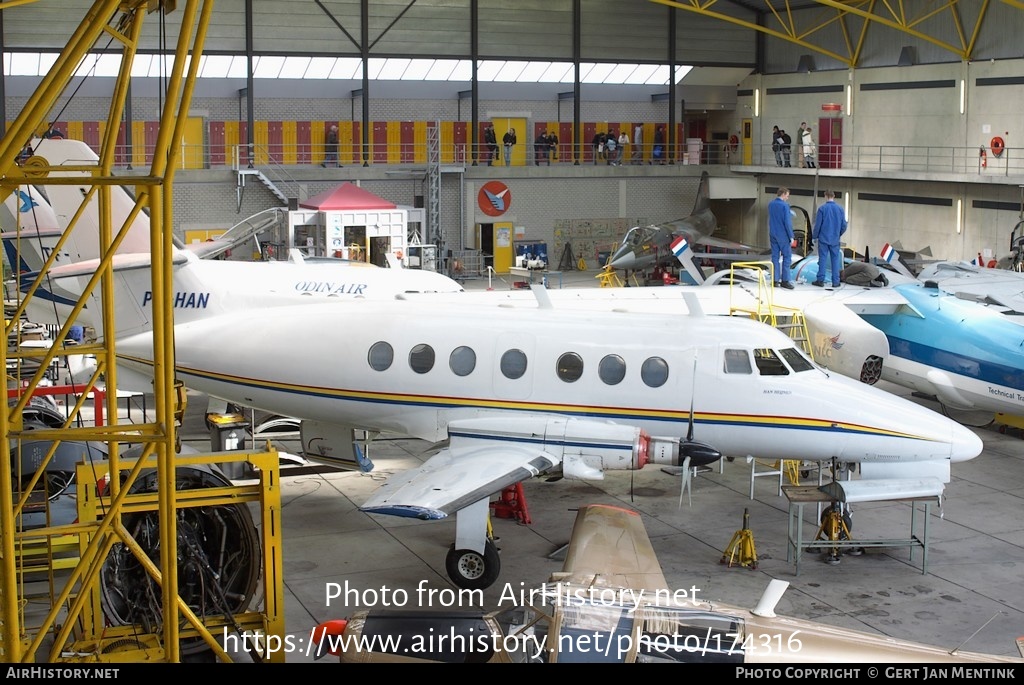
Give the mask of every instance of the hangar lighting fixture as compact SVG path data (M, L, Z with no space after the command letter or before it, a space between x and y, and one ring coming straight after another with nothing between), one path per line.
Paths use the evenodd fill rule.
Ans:
M760 110L760 89L758 88L754 90L754 117L758 117Z

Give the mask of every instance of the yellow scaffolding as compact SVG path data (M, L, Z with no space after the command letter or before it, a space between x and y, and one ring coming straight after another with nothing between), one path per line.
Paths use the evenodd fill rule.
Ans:
M48 368L64 349L58 344L31 353L38 358L38 369L9 387L8 410L0 413L0 606L0 660L8 663L77 660L142 660L181 661L181 641L201 638L223 659L230 659L211 634L213 628L230 623L233 630L255 629L283 638L280 540L265 535L261 543L265 611L257 615L196 617L183 600L178 575L178 514L190 508L258 503L263 531L280 531L276 452L215 456L218 462L240 457L261 464L261 485L178 490L176 478L181 469L198 469L213 458L178 456L178 425L184 405L175 380L171 261L173 226L173 181L199 63L213 9L213 0L95 0L51 68L0 142L0 200L26 183L89 186L82 203L41 270L49 270L90 201L98 204L100 260L83 293L54 338L62 341L88 301L100 304L104 321L96 332L99 343L76 347L76 353L95 355L97 370L81 388L64 426L27 431L24 415ZM154 366L154 414L138 424L119 422L116 392L106 394L107 425L81 426L78 421L87 397L101 384L116 389L118 377L113 258L135 217L148 210L150 224ZM120 46L122 59L95 164L55 167L38 155L16 164L23 147L44 132L72 84L82 61L100 44ZM113 175L117 137L127 101L132 65L146 16L159 12L179 12L179 33L161 99L164 104L148 174L126 177ZM74 524L21 530L30 504L46 496L47 468L62 443L104 442L107 456L101 467L111 474L108 497ZM158 625L105 626L99 600L103 562L114 549L123 549L157 583ZM26 574L39 569L39 553L49 556L49 610L39 624L26 624ZM152 560L125 527L126 518L144 510L156 515L159 554ZM8 340L18 340L20 319L46 278L42 273L20 293L17 307L5 324ZM126 185L138 199L123 226L112 225L111 190ZM33 462L34 473L22 473L22 447L29 442L50 441L48 452ZM79 493L87 502L98 485L88 476L97 463L77 472ZM3 362L18 365L30 354L8 352L5 345ZM134 493L140 476L151 479L152 493ZM129 445L140 452L132 461L121 456ZM59 578L54 565L67 567L67 578ZM131 633L130 643L107 640Z

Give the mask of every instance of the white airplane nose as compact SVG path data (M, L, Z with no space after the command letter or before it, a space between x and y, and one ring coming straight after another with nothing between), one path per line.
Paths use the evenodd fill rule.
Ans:
M974 431L969 428L959 424L955 424L952 430L951 441L951 462L960 462L972 459L980 455L983 449L983 443L981 439Z

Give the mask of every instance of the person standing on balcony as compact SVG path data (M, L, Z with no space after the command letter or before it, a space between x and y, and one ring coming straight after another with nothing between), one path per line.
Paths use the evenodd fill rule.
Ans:
M622 129L619 135L616 153L617 154L616 161L616 165L620 167L624 156L626 147L630 144L630 138L625 129Z
M797 135L795 139L796 143L796 148L795 152L798 167L803 168L804 166L803 151L802 146L803 136L807 126L806 122L801 122Z
M535 139L534 143L535 153L535 165L539 166L546 161L549 166L550 164L549 151L548 147L549 143L546 131L542 131Z
M772 148L777 166L782 167L783 163L781 151L782 145L782 139L779 127L777 126L773 126L772 137Z
M495 132L493 126L489 126L485 128L484 137L485 145L488 151L487 164L488 166L492 166L494 161L498 159L498 145Z
M642 148L643 128L642 124L636 124L634 128L634 132L632 144L631 164L637 165L642 163Z
M559 140L555 131L548 132L548 146L551 153L549 157L549 165L551 156L556 161L558 161L558 150Z
M652 152L652 159L658 164L664 164L665 152L665 135L663 126L658 126L655 132L654 141L654 146Z
M514 128L510 128L504 135L503 138L504 158L506 166L511 166L511 158L513 146L517 143L516 133Z
M804 130L802 138L803 156L805 168L816 168L815 157L816 149L812 137L812 131L809 125Z
M338 128L336 125L332 125L329 130L326 137L325 152L324 162L320 165L323 167L339 167L338 156L338 147L339 143Z

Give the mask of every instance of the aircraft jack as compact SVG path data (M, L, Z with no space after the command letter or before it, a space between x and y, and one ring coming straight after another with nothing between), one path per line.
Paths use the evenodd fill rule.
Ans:
M490 504L494 516L498 518L513 519L524 525L532 525L532 520L529 514L521 481L503 489L499 499Z
M735 532L719 563L727 564L731 568L734 563L754 571L757 567L757 555L752 532L749 528L749 510L744 508L743 521L743 528Z

